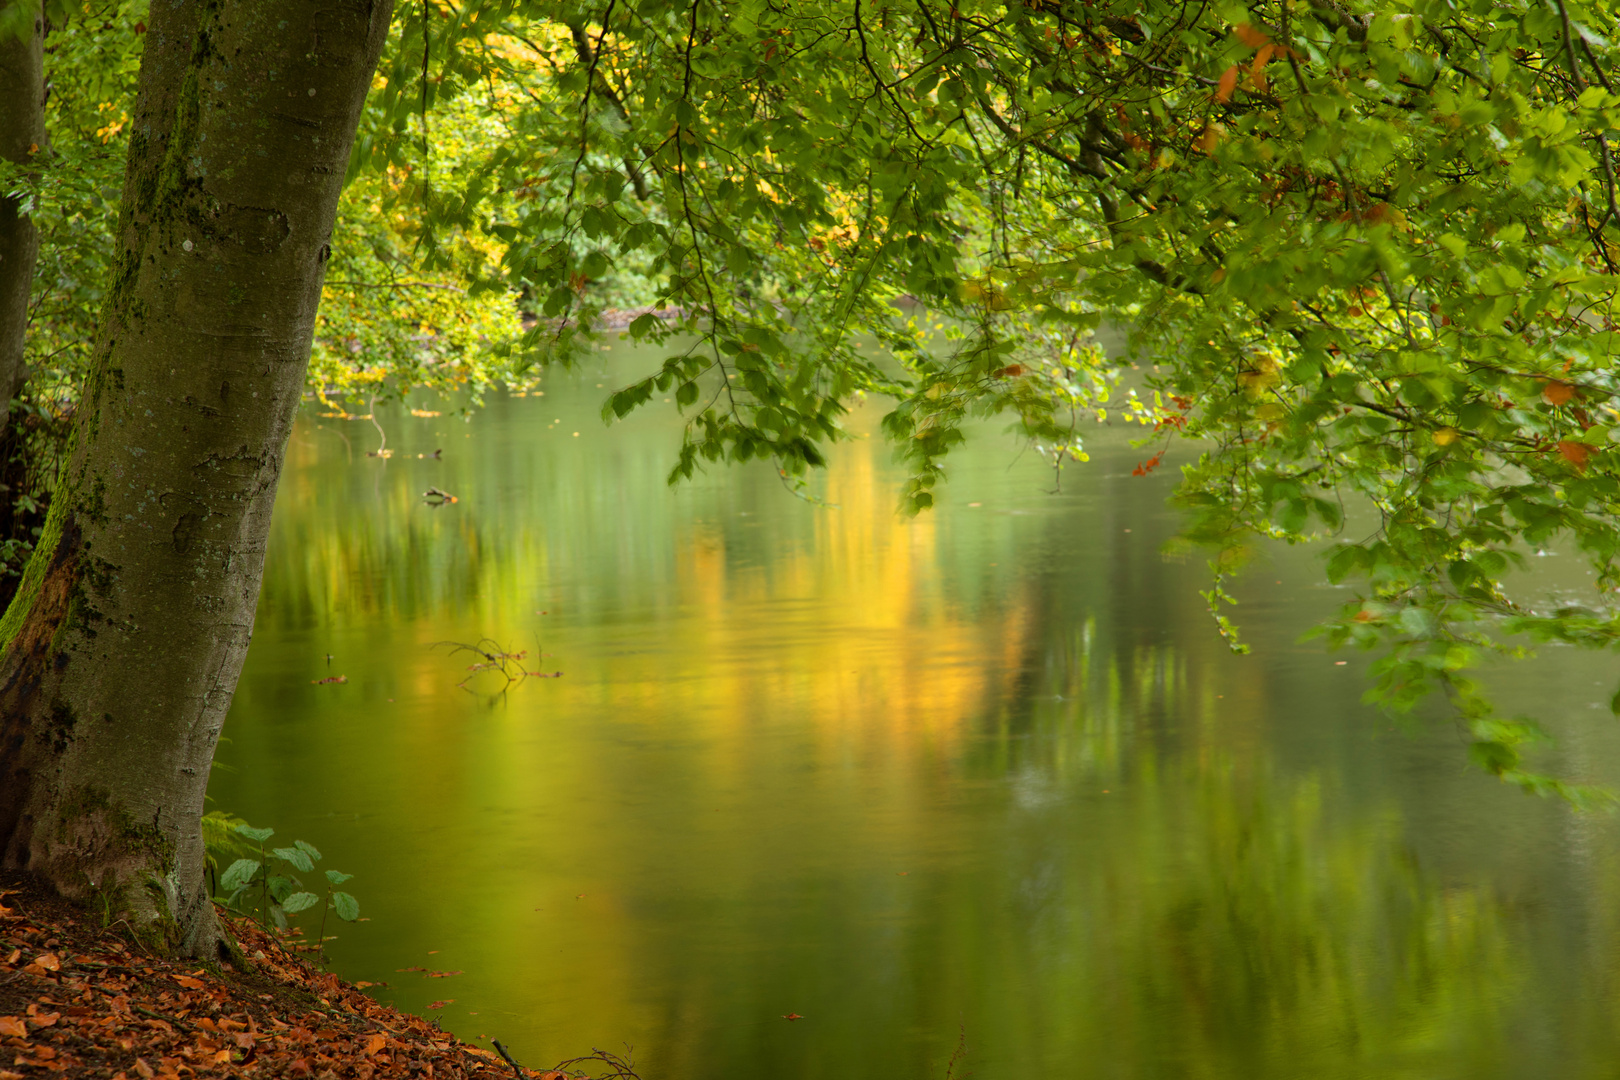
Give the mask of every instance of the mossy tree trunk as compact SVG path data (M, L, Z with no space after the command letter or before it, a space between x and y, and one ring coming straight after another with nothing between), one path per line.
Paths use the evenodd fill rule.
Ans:
M91 898L169 950L208 957L219 947L218 928L205 888L200 820L211 761L249 642L275 490L306 368L338 197L362 106L389 24L392 0L154 0L145 47L118 235L119 261L64 470L41 539L0 627L0 858L71 895Z
M44 18L41 0L0 0L0 159L23 166L33 164L47 147L44 113L45 86L43 67ZM21 198L0 196L0 430L3 430L11 400L21 388L25 376L24 349L30 291L38 247L38 231Z

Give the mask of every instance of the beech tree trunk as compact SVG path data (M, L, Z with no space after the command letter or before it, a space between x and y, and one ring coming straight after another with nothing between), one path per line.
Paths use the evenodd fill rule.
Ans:
M0 159L26 166L32 164L45 150L43 47L44 19L40 0L0 0ZM18 393L25 379L24 350L30 291L38 248L38 231L19 198L0 196L0 432L4 429L12 398Z
M118 262L67 462L36 550L0 629L0 860L112 914L122 914L155 948L211 958L223 946L205 884L200 819L213 753L250 639L276 485L305 373L336 207L359 116L389 25L392 0L154 0L146 38L118 236Z

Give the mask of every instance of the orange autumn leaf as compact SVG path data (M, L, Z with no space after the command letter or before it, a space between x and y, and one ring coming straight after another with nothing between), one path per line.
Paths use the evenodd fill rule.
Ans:
M387 1041L386 1037L380 1034L374 1034L368 1040L364 1050L365 1056L372 1056L382 1050L386 1045Z
M180 986L187 989L199 990L207 988L202 980L188 976L178 975L174 976L174 979Z
M21 1038L26 1038L28 1030L25 1024L19 1017L13 1016L0 1017L0 1035Z
M1258 75L1262 69L1269 61L1276 50L1275 44L1267 43L1259 48L1254 60L1250 66L1250 75Z
M1234 26L1234 34L1249 48L1258 49L1271 43L1270 37L1250 24L1244 23Z
M1579 470L1584 471L1592 452L1592 448L1586 444L1571 440L1562 440L1557 443L1557 450L1564 459Z
M1239 71L1238 65L1234 64L1227 68L1220 77L1215 94L1215 100L1220 103L1224 103L1230 100L1236 88Z
M1542 394L1543 400L1554 406L1560 406L1566 404L1577 396L1576 387L1571 384L1557 380L1549 380L1543 385Z

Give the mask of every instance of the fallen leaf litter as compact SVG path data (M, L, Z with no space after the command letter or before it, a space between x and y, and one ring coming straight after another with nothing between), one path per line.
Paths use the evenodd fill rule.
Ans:
M252 921L221 912L221 918L256 968L247 973L152 957L115 929L100 929L67 902L24 888L0 887L0 1080L44 1080L55 1076L109 1080L179 1080L192 1077L385 1080L410 1077L419 1080L512 1080L514 1069L493 1052L464 1043L425 1020L383 1004L286 949ZM608 1066L607 1076L635 1080L627 1060L600 1053L547 1071L524 1070L527 1080L573 1080L587 1073L563 1070L579 1065Z

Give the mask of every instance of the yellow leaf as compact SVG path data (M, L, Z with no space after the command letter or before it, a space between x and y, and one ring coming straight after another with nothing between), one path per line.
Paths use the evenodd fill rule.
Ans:
M1460 437L1460 431L1450 426L1437 429L1432 436L1434 443L1439 446L1444 447L1456 442Z

